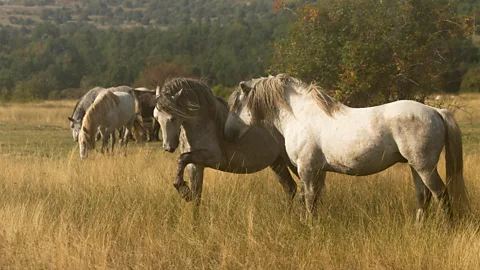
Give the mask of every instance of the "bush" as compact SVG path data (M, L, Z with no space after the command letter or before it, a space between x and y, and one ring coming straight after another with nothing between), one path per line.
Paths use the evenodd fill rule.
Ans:
M460 87L460 91L463 92L480 92L480 66L470 68L466 74L464 76Z
M228 100L229 97L232 92L235 89L226 87L221 84L214 86L213 88L212 86L212 90L213 92L216 96L224 98L226 100Z

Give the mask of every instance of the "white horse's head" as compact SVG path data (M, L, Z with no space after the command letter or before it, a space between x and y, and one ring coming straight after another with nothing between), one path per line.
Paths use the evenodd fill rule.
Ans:
M224 129L224 135L226 140L231 141L237 141L241 139L245 134L254 124L252 114L250 110L247 105L247 101L250 94L255 91L254 86L254 79L249 81L244 81L240 83L236 91L233 92L229 99L230 112L226 121Z
M171 113L158 109L158 106L156 106L153 114L155 119L157 120L161 127L162 133L163 142L163 146L164 150L173 153L179 145L179 141L182 122L186 119L180 116L171 114ZM172 98L173 102L177 102L182 94L182 90L178 91ZM157 90L157 98L158 96L158 88Z
M79 132L81 127L81 122L80 120L76 120L71 117L68 117L68 119L70 122L70 127L72 131L72 134L74 141L78 141Z

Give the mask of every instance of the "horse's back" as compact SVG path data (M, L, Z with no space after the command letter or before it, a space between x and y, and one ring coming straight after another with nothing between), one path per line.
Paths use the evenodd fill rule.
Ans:
M129 93L134 90L132 87L125 85L120 85L122 86L118 86L107 88L113 92L122 92Z
M415 101L409 100L401 100L378 106L378 108L382 108L386 116L393 117L399 117L407 115L430 116L437 114L437 110L434 108L424 104Z
M443 148L446 129L444 122L437 109L417 102L404 100L386 104L384 113L385 121L388 125L394 139L400 150L414 152L424 148L439 149Z
M392 131L397 131L397 135L414 134L417 136L421 136L425 132L444 131L444 123L437 109L414 101L403 100L384 105L383 116L385 118L385 122L392 128Z
M333 167L332 171L358 175L367 175L385 169L397 162L405 162L424 148L442 149L445 129L442 119L436 109L414 101L398 101L374 107L360 108L349 108L329 120L331 125L325 124L321 126L323 136L319 137L321 149L328 163ZM381 160L381 163L371 162L373 160Z
M113 92L119 99L118 109L117 113L119 118L119 125L124 125L129 122L133 121L136 115L135 108L135 101L134 97L130 94L126 92Z

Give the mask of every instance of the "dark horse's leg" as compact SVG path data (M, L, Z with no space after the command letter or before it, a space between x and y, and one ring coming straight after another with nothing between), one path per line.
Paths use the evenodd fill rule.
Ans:
M174 186L177 190L182 198L188 201L199 198L201 195L201 187L203 183L203 167L205 167L210 157L209 153L206 151L196 151L194 152L189 152L181 154L177 161L177 175L174 182ZM201 168L201 174L199 169L192 172L193 178L190 179L195 179L196 183L192 182L192 188L197 190L194 190L194 195L184 180L184 172L187 165L192 163L195 164L195 167ZM201 181L197 181L201 177Z
M202 195L203 183L204 168L205 167L194 164L188 164L186 168L187 168L187 173L188 173L191 184L192 194L192 200L198 205L200 204L201 196Z
M175 181L173 185L177 190L181 197L185 199L188 202L192 200L192 192L183 178L183 175L188 164L192 163L196 164L200 163L201 165L205 160L203 151L197 151L195 152L189 152L181 154L177 161L177 176L175 177Z
M194 219L198 218L199 214L199 210L201 202L201 198L203 186L204 168L205 167L194 164L188 164L186 168L187 168L187 173L188 173L191 185L192 192L191 193L191 197L195 204L194 209Z
M285 193L286 197L288 203L291 203L294 197L295 197L297 186L288 169L287 165L282 157L279 156L277 159L270 167L275 173L278 181L279 181L283 188ZM296 173L296 168L293 166L295 169L294 173Z

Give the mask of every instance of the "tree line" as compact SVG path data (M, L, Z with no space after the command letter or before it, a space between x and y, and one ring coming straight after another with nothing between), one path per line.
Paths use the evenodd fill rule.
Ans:
M64 89L81 88L85 89L96 85L109 86L126 84L139 86L154 87L160 82L151 73L159 69L164 73L181 74L205 79L211 85L233 86L241 80L264 73L272 53L271 41L286 34L288 28L290 15L277 16L272 13L268 19L261 20L257 17L239 13L235 20L227 25L201 23L175 26L166 29L137 27L130 29L113 28L101 29L86 23L72 23L57 25L50 22L39 23L30 29L24 27L18 28L7 26L0 27L0 95L2 99L24 100L68 97L69 92Z
M191 11L187 12L189 19L182 22L177 18L167 27L101 28L86 22L55 23L52 19L26 27L0 26L0 100L25 100L55 98L72 98L97 85L106 87L125 84L136 86L154 87L170 77L187 76L202 78L220 95L226 97L239 81L272 73L287 72L306 81L315 81L342 101L359 106L382 103L397 99L414 99L422 101L430 92L480 91L479 51L472 38L478 24L476 16L480 9L475 1L467 0L352 0L276 1L251 1L258 4L236 9L231 18L221 23L215 20L195 19ZM165 10L188 7L195 10L207 7L212 1L177 1ZM165 9L161 1L133 1L132 5L159 5L163 8L152 8L149 12ZM129 5L126 1L109 1L107 7ZM85 8L103 1L85 1ZM262 9L268 2L269 10ZM125 8L131 12L134 6Z

